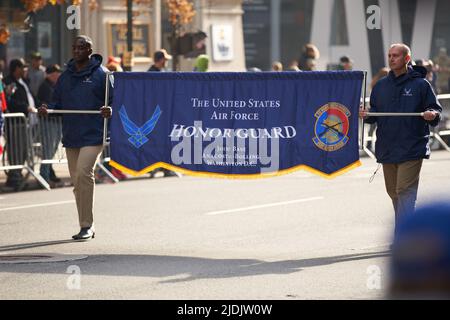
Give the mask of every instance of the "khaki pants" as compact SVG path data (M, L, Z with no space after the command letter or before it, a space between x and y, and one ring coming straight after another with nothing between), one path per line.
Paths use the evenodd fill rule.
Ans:
M415 209L419 181L419 177L423 159L419 159L396 164L383 164L383 169L386 189L388 194L392 200L395 212L395 219L396 223L401 215L413 212Z
M95 183L94 172L95 164L101 153L103 148L102 144L97 146L88 146L80 148L66 148L66 151L70 176L74 187L74 191L79 219L80 228L93 227L93 215L94 199Z

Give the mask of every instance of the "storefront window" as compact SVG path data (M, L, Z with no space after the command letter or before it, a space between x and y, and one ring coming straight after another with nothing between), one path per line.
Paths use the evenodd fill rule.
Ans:
M48 5L35 13L27 13L20 1L7 0L0 3L0 24L6 24L10 32L10 37L8 43L4 45L0 45L0 58L4 59L8 64L11 59L22 58L28 60L31 52L37 51L41 54L45 65L56 63L63 65L71 56L70 48L73 38L77 35L77 30L68 30L65 24L65 11L68 5Z

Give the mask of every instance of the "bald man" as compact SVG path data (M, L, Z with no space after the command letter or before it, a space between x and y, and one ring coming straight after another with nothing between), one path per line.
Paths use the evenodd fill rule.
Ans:
M365 110L360 110L360 116L365 119L367 123L377 123L377 136L375 152L378 163L383 165L386 190L392 201L395 212L395 222L402 215L414 212L417 195L420 173L423 159L428 159L430 155L429 139L430 133L429 126L436 126L440 120L442 109L430 84L426 79L427 70L423 67L411 66L411 49L404 44L392 44L389 50L388 57L390 71L388 75L377 82L372 91L370 99L370 112L420 113L424 113L422 117L415 116L391 117L368 117Z

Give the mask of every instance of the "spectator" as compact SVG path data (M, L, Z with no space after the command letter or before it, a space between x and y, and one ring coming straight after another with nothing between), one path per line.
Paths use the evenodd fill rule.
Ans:
M153 65L150 67L148 71L154 71L158 72L162 71L166 68L167 62L168 61L172 59L172 56L168 54L166 50L164 49L160 49L154 53L153 59L154 61Z
M436 91L437 93L437 75L435 71L436 70L433 61L430 59L425 61L424 66L427 70L427 74L426 78L428 82L430 82L431 85L435 93Z
M4 63L5 63L3 59L0 59L0 110L4 112L6 111L7 107L6 96L3 83L4 78L3 74L4 70Z
M30 79L29 80L29 86L31 91L34 96L37 96L40 85L43 83L46 77L46 73L45 72L46 68L42 65L42 58L40 53L38 52L33 52L31 55L31 65L29 69L28 67L28 74L26 78Z
M388 76L389 72L389 68L385 67L382 67L372 79L370 86L370 90L371 92L373 88L378 81L387 76Z
M389 297L395 299L450 299L450 201L439 200L419 207L413 215L408 215L400 219L396 230L392 247L392 254L390 262L390 276Z
M7 107L5 93L3 85L3 80L4 60L0 58L0 139L3 133L3 122L4 124L3 112L5 112ZM3 147L0 143L0 156L2 155L3 151Z
M164 71L165 67L166 67L167 61L172 59L172 56L168 54L166 50L164 49L160 49L154 53L154 64L150 67L148 71L153 72L160 72ZM165 178L166 177L171 177L178 176L176 173L165 168L158 168L150 172L150 177L154 177L154 176L157 172L162 171Z
M274 61L272 64L271 71L279 72L283 71L283 67L282 63L278 61Z
M385 67L382 67L372 79L370 86L370 93L377 82L385 77L389 74L389 68ZM377 127L376 123L371 123L369 128L368 135L371 139L372 139L376 128ZM373 148L373 144L371 140L369 140L366 147L370 150L374 149Z
M10 33L8 28L5 24L1 24L3 25L0 25L0 44L4 45L8 43L10 35Z
M287 71L297 71L295 72L301 71L299 67L298 61L296 60L292 60L287 69Z
M299 68L304 71L311 71L316 70L317 61L320 57L320 54L318 48L314 45L310 43L308 43L303 47L301 56L299 60Z
M15 113L22 113L26 116L32 112L36 112L35 101L33 96L24 78L26 65L23 59L14 59L10 61L9 70L9 74L5 80L8 105L8 112ZM8 161L10 165L22 165L26 162L27 154L26 123L21 121L20 118L8 118L6 134ZM6 186L18 191L25 187L25 182L20 169L8 170L7 177Z
M197 57L195 62L194 71L201 72L207 72L209 67L209 59L208 55L204 54L202 54Z
M441 94L448 93L449 91L448 83L450 78L450 58L447 54L447 49L445 48L440 48L438 55L434 58L434 62L437 66L437 85L438 93Z
M55 114L50 116L49 119L41 120L39 128L41 133L42 157L44 159L53 159L61 140L62 134L60 125L61 117L60 115ZM46 78L39 88L37 97L40 104L50 104L52 100L54 89L62 71L59 65L55 64L47 67L46 70ZM51 164L41 164L40 169L40 175L49 183L58 183L62 180L57 177Z
M109 71L114 72L123 72L123 69L121 65L121 60L120 58L116 58L112 56L109 56L107 62L106 67Z
M93 41L88 37L81 35L76 37L72 47L73 58L67 63L67 68L58 79L53 96L53 101L48 107L55 109L90 110L100 110L101 115L80 114L73 114L63 115L63 144L66 150L70 177L74 186L74 192L81 231L71 238L77 240L88 240L94 238L95 234L93 214L95 182L94 173L94 168L103 148L103 117L108 119L111 115L111 108L104 106L106 72L101 65L102 57L97 54L92 54ZM47 115L47 105L43 104L39 110L41 116ZM112 100L112 89L108 99Z
M317 70L317 63L315 59L307 59L306 62L306 71L313 71Z
M349 71L353 69L353 60L352 60L347 56L342 56L340 59L340 64L339 62L338 70L340 70Z
M419 183L419 177L423 160L429 158L430 154L429 139L430 134L429 125L436 126L440 120L442 109L429 83L425 80L426 70L422 67L409 65L411 58L411 52L408 46L401 44L394 44L390 47L388 56L390 71L388 76L378 81L372 91L370 100L371 112L423 112L423 117L372 117L367 119L365 110L360 110L360 116L370 123L378 123L377 138L375 150L377 161L383 165L386 190L392 201L395 212L396 223L401 216L414 211Z

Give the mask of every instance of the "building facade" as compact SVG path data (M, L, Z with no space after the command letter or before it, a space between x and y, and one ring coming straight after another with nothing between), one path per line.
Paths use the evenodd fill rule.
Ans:
M0 24L7 24L11 34L9 42L5 45L0 45L0 57L8 62L14 58L26 58L34 51L39 51L43 57L45 64L56 63L63 64L71 58L71 45L77 34L85 34L91 37L94 43L94 52L101 54L105 60L110 56L120 57L127 49L127 9L125 0L97 0L95 9L90 6L90 2L86 0L73 12L69 7L70 3L61 5L48 5L34 14L27 14L21 1L17 0L0 0ZM244 43L242 21L242 0L193 0L196 13L191 23L183 27L183 32L205 32L207 37L204 42L206 54L210 56L209 71L245 71ZM172 30L168 19L169 15L165 0L153 0L133 5L133 71L146 71L152 63L153 52L161 48L171 51L169 40ZM196 57L180 56L180 71L192 71ZM70 30L68 24L73 23L75 13L77 15L78 27ZM31 15L32 25L27 31L24 22Z
M196 13L191 23L183 27L182 33L204 31L207 36L205 42L206 54L210 56L210 71L245 71L245 65L244 44L242 22L243 11L241 5L242 0L193 0ZM164 47L171 54L170 38L172 30L169 20L169 14L164 0L153 0L150 5L133 6L134 15L133 46L134 57L132 71L146 71L152 63L152 56L154 51ZM126 33L127 11L123 0L97 0L98 6L96 10L90 10L87 4L82 4L81 33L89 35L93 38L96 51L105 56L118 56L126 50ZM192 71L195 59L181 56L179 71ZM222 56L214 53L214 48L222 44L221 48L228 46L227 55ZM219 28L218 35L212 34ZM227 38L222 40L221 36Z
M69 15L67 13L67 5L59 5L55 6L49 5L35 13L28 14L24 8L22 2L15 0L2 0L0 3L0 25L6 25L10 33L10 37L7 44L0 44L0 59L2 59L8 64L11 59L22 58L28 60L31 52L38 51L41 53L45 64L57 63L61 64L71 57L71 46L73 39L77 34L77 30L69 30L66 26L66 21Z
M331 69L338 62L340 57L346 55L354 61L354 69L367 70L369 78L382 67L387 65L386 53L391 43L404 42L411 47L414 59L426 59L435 57L441 48L450 49L450 1L445 0L282 0L243 0L245 52L247 67L258 67L264 70L270 69L272 61L278 60L286 64L299 58L302 46L309 42L315 44L321 52L317 70ZM377 28L377 20L381 21Z

